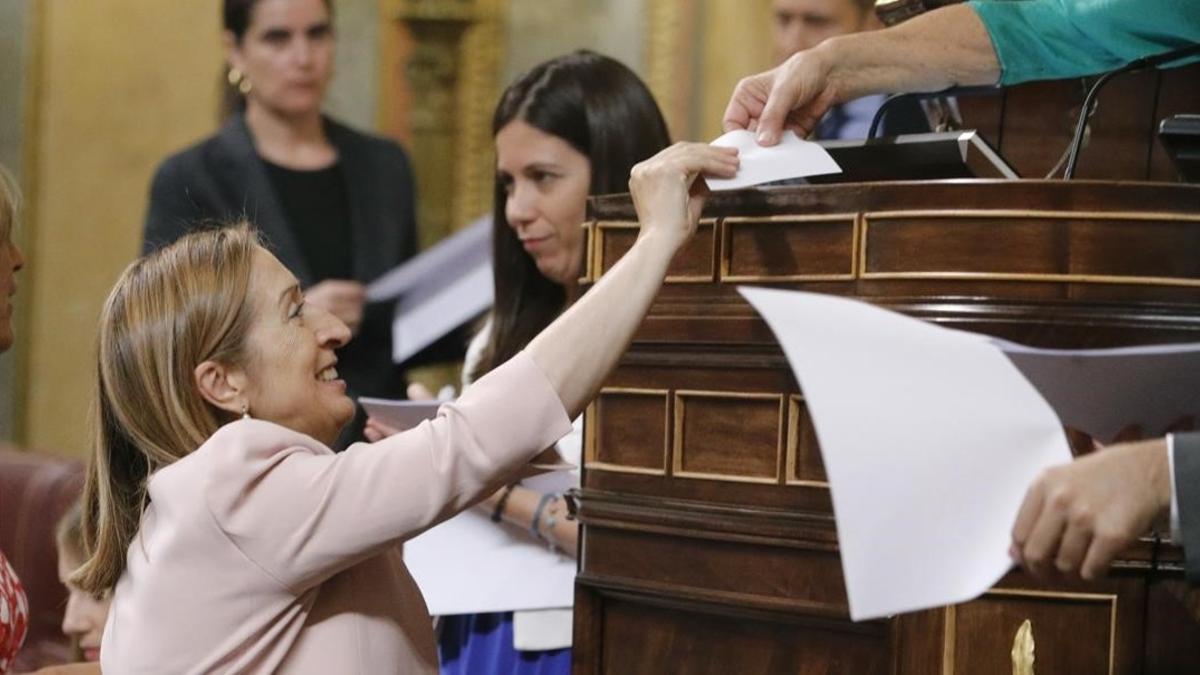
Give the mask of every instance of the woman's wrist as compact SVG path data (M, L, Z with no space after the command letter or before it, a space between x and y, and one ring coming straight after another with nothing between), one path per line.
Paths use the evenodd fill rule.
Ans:
M649 255L655 259L665 260L668 264L690 235L684 236L681 229L678 225L668 226L653 224L649 227L644 224L634 246L641 246Z

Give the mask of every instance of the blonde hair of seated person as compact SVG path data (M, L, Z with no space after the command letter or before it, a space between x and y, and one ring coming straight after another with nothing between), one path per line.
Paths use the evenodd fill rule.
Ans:
M84 591L70 581L70 577L85 559L83 548L82 521L82 512L78 500L59 521L55 532L59 577L67 588L68 596L62 623L62 631L71 641L73 661L97 661L104 627L112 598L108 593L97 595Z
M248 356L243 351L251 318L246 303L252 264L260 240L245 222L236 228L193 232L160 253L139 259L125 270L102 310L98 354L110 355L98 361L93 420L93 457L88 469L82 501L83 542L87 559L71 580L83 590L97 595L113 589L124 570L127 551L137 532L146 497L146 482L152 473L188 455L229 419L230 415L208 404L193 383L193 368L208 359L239 365Z

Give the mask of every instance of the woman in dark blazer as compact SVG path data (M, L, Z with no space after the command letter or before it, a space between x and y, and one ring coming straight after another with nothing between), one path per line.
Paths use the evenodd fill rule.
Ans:
M411 166L404 150L394 142L356 132L320 114L325 91L332 74L333 35L329 0L224 0L224 37L231 81L245 97L245 110L233 116L217 134L165 160L154 175L143 239L143 254L168 244L208 221L248 218L260 229L273 252L295 275L305 289L305 300L331 312L352 328L355 337L338 353L340 374L355 395L404 397L404 373L391 361L391 305L366 305L364 285L416 253L415 199Z

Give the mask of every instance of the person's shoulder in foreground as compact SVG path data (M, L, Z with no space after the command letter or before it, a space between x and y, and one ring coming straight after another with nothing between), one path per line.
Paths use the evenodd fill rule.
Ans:
M1002 68L1000 84L1009 85L1032 80L1057 79L1090 75L1115 69L1135 60L1200 43L1200 4L1192 0L972 0L970 4L988 31Z

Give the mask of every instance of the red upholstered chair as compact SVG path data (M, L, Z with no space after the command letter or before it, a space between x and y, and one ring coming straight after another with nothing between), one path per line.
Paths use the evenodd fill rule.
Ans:
M0 443L0 547L20 578L28 596L31 616L28 636L15 664L14 672L23 672L54 663L62 663L69 658L69 641L61 634L61 622L67 594L57 577L57 558L54 534L57 522L81 492L84 470L83 462L16 450Z

